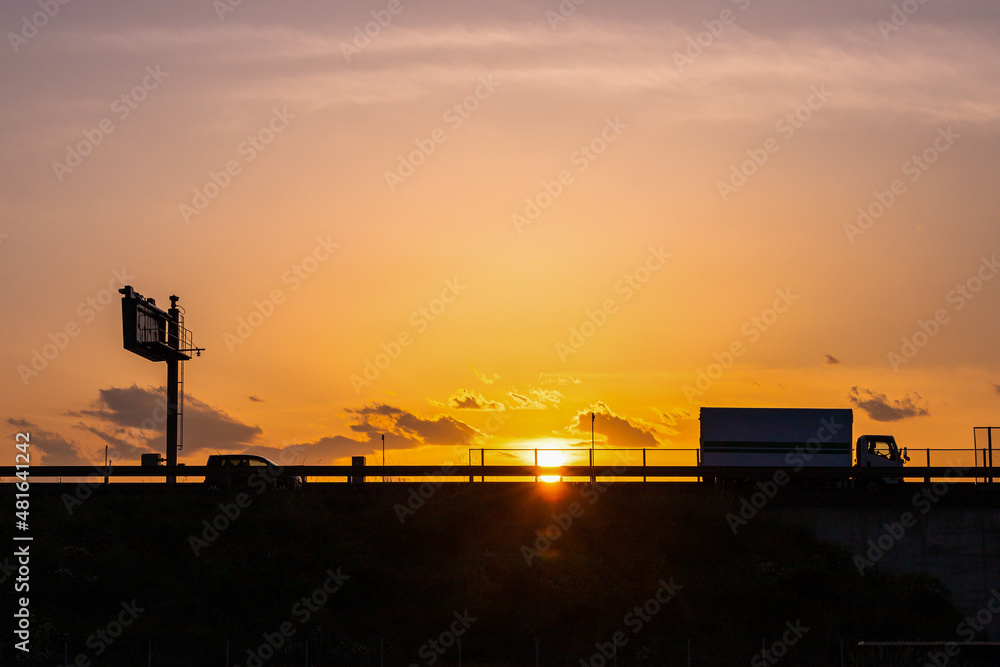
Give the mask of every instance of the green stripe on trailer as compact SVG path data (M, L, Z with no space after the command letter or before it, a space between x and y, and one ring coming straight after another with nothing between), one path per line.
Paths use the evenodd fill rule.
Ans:
M850 454L853 450L851 443L821 443L821 448L817 450L815 444L808 443L744 442L708 442L702 444L702 451L716 453L773 453L806 452L813 455L821 455L825 454L836 455Z
M703 453L708 454L741 453L740 454L786 454L796 451L787 449L770 449L756 448L752 449L732 448L714 448L712 449L702 449ZM846 454L851 454L850 450L822 450L814 452L807 452L803 449L800 453L806 454L807 453L811 456L833 455L842 456Z

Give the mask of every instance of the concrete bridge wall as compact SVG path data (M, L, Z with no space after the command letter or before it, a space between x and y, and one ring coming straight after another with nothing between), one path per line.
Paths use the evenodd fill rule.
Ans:
M855 564L863 574L877 570L890 573L924 572L940 579L951 592L957 608L967 615L974 616L985 609L992 599L992 609L1000 611L1000 508L982 508L937 507L928 501L920 500L906 508L848 507L819 508L795 507L768 508L768 514L783 521L807 528L822 540L842 545L855 555ZM987 612L980 615L980 620L992 616L987 629L991 641L1000 641L1000 613Z

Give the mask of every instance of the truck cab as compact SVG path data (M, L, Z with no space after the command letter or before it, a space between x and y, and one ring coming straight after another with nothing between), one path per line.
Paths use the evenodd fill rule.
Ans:
M900 451L892 435L863 435L858 438L856 445L856 465L863 468L878 467L902 467L909 458L905 448ZM892 482L898 481L893 478Z

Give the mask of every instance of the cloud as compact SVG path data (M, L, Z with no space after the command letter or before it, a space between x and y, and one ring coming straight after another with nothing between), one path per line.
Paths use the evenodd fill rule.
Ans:
M7 423L19 431L30 433L30 451L41 454L40 461L33 458L32 463L43 463L47 465L89 465L89 461L84 458L79 447L75 442L67 440L60 435L40 428L36 425L23 419L8 418Z
M850 402L863 410L875 421L886 422L898 421L909 417L926 416L930 414L925 401L923 407L916 402L923 399L915 393L912 398L909 394L901 400L888 400L885 394L879 394L867 389L860 389L856 386L852 388L849 398Z
M663 425L659 429L670 435L676 435L680 432L675 428L681 419L691 419L692 415L684 409L672 408L668 410L654 409Z
M550 403L554 407L559 405L563 398L563 394L559 391L554 389L546 389L535 387L529 387L525 393L514 390L509 391L507 395L511 400L511 405L512 409L548 409Z
M993 386L995 390L999 395L1000 393L1000 384L994 384Z
M540 401L551 403L554 405L558 406L563 397L562 393L560 391L552 389L544 389L532 387L529 391L534 398Z
M839 359L832 355L826 353L826 365L834 365L842 363Z
M441 415L431 418L423 418L404 410L384 404L373 404L359 409L346 408L345 412L352 416L353 420L349 427L352 431L362 434L365 442L376 440L383 433L394 436L393 447L397 449L427 445L469 445L483 435L476 429L448 415ZM388 448L390 445L390 438L386 438ZM402 439L404 443L398 443L397 438Z
M145 437L141 433L137 434L129 429L104 426L100 428L87 424L81 421L74 427L90 433L102 440L109 446L116 457L125 457L130 460L138 458L141 454L155 451L159 451L163 449L165 442L163 438L155 436Z
M504 410L506 406L501 402L485 399L482 395L467 389L462 388L455 392L448 400L447 405L453 409L468 410L480 410L497 411Z
M151 430L161 430L165 429L166 409L166 402L163 388L141 388L135 385L125 388L113 387L99 390L98 399L93 402L90 408L76 412L70 412L72 416L91 417L121 427Z
M287 104L310 110L329 106L405 104L461 80L473 80L486 66L501 82L519 87L605 95L652 94L669 98L674 115L720 122L770 120L791 91L809 90L819 71L837 92L837 105L853 111L918 116L932 122L992 122L1000 112L1000 91L989 64L998 58L993 16L974 27L969 20L955 21L924 16L893 38L891 51L874 24L889 15L863 7L831 17L813 9L789 19L785 2L780 16L754 9L753 29L738 23L711 47L711 58L701 58L687 77L664 52L682 51L686 40L711 16L689 2L652 12L644 3L624 3L632 8L587 9L589 13L553 32L542 18L526 24L520 9L492 13L488 19L436 22L431 12L420 25L393 26L364 52L364 77L353 67L331 67L330 62L342 59L340 41L329 36L350 33L357 18L340 17L336 10L309 14L309 22L295 22L282 15L280 28L241 23L185 25L183 30L166 29L161 22L110 27L100 32L82 24L72 31L67 23L61 41L52 45L49 58L90 59L116 52L132 58L168 54L182 71L205 53L235 74L218 81L201 72L189 85L215 109L243 96L256 99L289 78L309 84L287 89ZM723 89L730 95L705 94ZM769 86L756 85L765 76Z
M511 405L512 409L546 409L547 406L543 403L537 400L513 390L507 394L512 401Z
M357 440L342 435L321 437L317 441L276 446L254 445L245 449L245 453L263 456L281 465L311 465L332 464L335 460L355 456L367 455L374 450L373 440ZM386 449L394 449L394 442L387 438ZM380 439L377 446L381 447Z
M115 387L99 390L99 396L89 409L69 413L74 416L97 419L100 423L96 426L83 422L81 426L100 437L123 453L127 451L134 455L136 448L162 450L162 436L166 428L166 411L165 388L132 386L123 388ZM183 407L184 449L187 453L202 450L227 450L242 449L252 444L261 433L260 427L247 425L192 396L186 396Z
M543 385L551 384L555 384L559 386L575 385L579 385L582 381L578 378L569 375L549 373L539 373L539 383Z
M264 402L264 400L254 395L251 395L248 397L251 402L259 403Z
M573 423L566 429L574 434L589 434L591 429L591 412L596 415L593 425L595 434L603 435L606 446L621 448L655 448L661 444L657 437L658 433L656 426L640 419L623 417L616 414L604 403L598 402L585 411L578 412Z
M491 385L495 383L501 379L501 376L497 374L487 375L478 371L474 366L472 369L476 377L484 383Z
M246 448L245 452L264 456L281 465L308 464L331 464L336 460L354 456L376 456L371 460L379 464L383 433L386 450L402 450L431 445L471 445L483 434L474 428L449 416L443 415L430 418L422 418L398 407L377 403L358 408L345 410L351 420L349 427L359 437L350 437L341 435L325 436L314 441L276 446L256 444Z

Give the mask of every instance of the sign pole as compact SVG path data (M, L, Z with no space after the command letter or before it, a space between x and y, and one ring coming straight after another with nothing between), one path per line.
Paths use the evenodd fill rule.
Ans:
M167 411L166 434L166 466L171 467L177 466L179 407L179 366L180 362L177 355L172 355L167 361ZM178 300L178 296L170 296L171 306L168 312L168 336L169 346L175 350L179 349L179 310L176 305ZM176 476L167 476L166 483L171 484L176 483Z
M174 295L170 296L171 308L166 312L156 307L154 299L148 299L137 293L129 284L118 290L122 294L123 344L125 349L154 362L165 361L167 365L166 465L172 469L176 469L180 430L180 363L190 359L189 352L195 352L200 356L202 348L193 347L189 333L183 325L181 311L177 306L180 297ZM176 473L166 476L167 483L176 484Z

